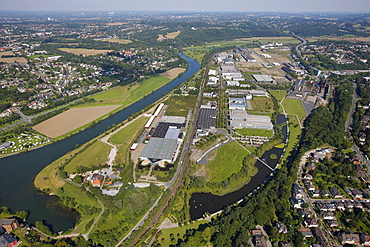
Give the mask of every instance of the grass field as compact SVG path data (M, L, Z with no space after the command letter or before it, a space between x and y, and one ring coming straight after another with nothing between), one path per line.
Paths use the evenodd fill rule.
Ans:
M89 56L93 55L102 54L104 53L114 51L112 50L98 50L92 49L76 48L59 48L59 50L77 55Z
M299 141L298 137L302 132L300 127L296 116L290 115L289 117L288 115L289 127L289 137L287 146L281 161L280 163L284 162L289 155L295 145Z
M113 43L126 44L128 44L132 42L131 40L123 39L114 38L110 39L104 39L101 41L105 41Z
M285 98L282 104L283 105L286 112L286 113L290 114L297 115L301 122L306 115L306 112L302 105L301 101L287 98Z
M142 131L145 124L149 118L147 117L141 117L137 119L137 120L130 123L124 128L110 137L109 142L112 142L111 143L119 145L119 146L116 158L116 162L123 162L128 165L129 155L129 150L131 146L132 143L138 134Z
M235 142L231 142L222 146L215 151L217 153L213 160L209 161L210 162L206 165L207 175L208 173L207 180L209 182L215 182L224 181L234 173L236 173L242 169L243 163L244 158L248 155L247 151L246 151ZM212 157L212 154L208 155Z
M279 102L284 98L287 93L287 91L283 90L270 90L269 93L275 97Z
M166 38L170 39L174 39L181 33L179 30L178 32L174 32L168 33L166 36L165 34Z
M188 95L190 96L172 96L163 103L170 106L168 108L166 111L166 115L169 116L181 116L186 117L188 114L189 109L193 108L197 99L197 96L192 96Z
M104 163L107 161L107 157L111 147L99 141L97 141L88 147L81 153L77 155L65 166L64 170L69 173L74 173L78 172L76 170L77 166L81 165L87 167L98 166L102 163Z
M197 221L193 223L189 224L185 226L175 228L167 229L162 229L160 234L157 237L158 241L161 245L162 246L171 246L171 244L172 244L170 235L173 234L174 238L178 238L178 237L182 238L184 234L185 234L187 229L196 229L200 226L198 225L209 223L208 221L203 220L201 221Z
M253 97L253 98L251 101L253 111L262 112L271 112L271 114L274 110L273 109L273 103L271 98L265 97Z
M63 162L66 157L67 156L62 156L62 157L55 161L51 164L45 167L42 171L38 173L34 181L34 184L37 189L41 190L50 189L50 191L55 193L58 188L62 187L65 183L64 181L60 179L57 175L58 169L58 165Z
M144 80L138 83L123 86L119 86L112 89L93 96L90 98L94 98L97 102L82 104L77 107L84 107L88 106L88 107L96 105L110 105L119 104L124 107L129 105L142 98L146 95L152 92L168 83L170 79L160 75L153 77Z
M200 63L205 55L206 54L211 50L207 49L197 49L199 48L194 49L190 48L190 49L185 50L184 49L183 54L189 57L194 59L195 60Z
M273 131L261 129L236 129L236 132L242 135L251 136L257 136L272 137L273 135Z

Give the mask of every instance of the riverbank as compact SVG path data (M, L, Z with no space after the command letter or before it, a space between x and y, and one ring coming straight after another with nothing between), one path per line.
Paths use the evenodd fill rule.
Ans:
M127 88L129 92L126 98L121 95L117 95L114 97L121 98L125 98L122 105L89 122L84 124L81 126L56 137L52 138L50 143L45 144L30 148L21 150L18 152L6 154L0 154L0 159L6 157L19 154L25 152L31 151L45 146L51 143L63 140L92 127L102 121L106 119L120 111L132 105L148 96L159 89L169 84L173 81L181 77L185 72L183 71L177 70L178 74L177 76L172 75L171 79L163 76L159 76L165 78L164 80L154 83L154 88L151 88L153 80L149 78L147 83L144 84L145 80L141 82L141 85L139 85L135 88L130 90L132 84L123 86L115 87L109 90L104 91L89 97L95 97L102 94L107 94L111 95L112 90L116 90L120 87ZM52 120L59 117L61 115L59 114L43 122L42 121L43 125L47 121L51 122L42 128L49 129L48 125L53 126L55 125ZM74 106L77 108L97 106L100 104L92 104L86 103L82 105ZM111 104L103 104L105 107ZM68 125L61 125L61 128ZM136 97L130 97L130 95L134 95ZM143 90L141 86L145 87ZM58 120L57 123L61 121ZM60 113L62 114L66 112Z

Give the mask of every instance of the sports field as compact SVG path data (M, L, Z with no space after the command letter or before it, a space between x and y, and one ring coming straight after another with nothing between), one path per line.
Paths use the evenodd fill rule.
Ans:
M110 105L106 106L99 106L80 108L73 108L66 111L43 122L34 126L33 129L51 138L55 138L74 130L99 118L119 107L119 105Z
M114 50L100 50L90 49L76 48L78 49L70 48L59 48L59 50L60 50L77 55L89 56L94 55L100 54L113 51Z

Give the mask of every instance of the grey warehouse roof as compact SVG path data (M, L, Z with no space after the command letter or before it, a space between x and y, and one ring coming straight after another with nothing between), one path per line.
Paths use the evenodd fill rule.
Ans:
M140 157L147 158L158 159L162 159L171 160L174 156L174 152L176 148L177 144L177 139L172 139L158 138L152 137L149 141Z

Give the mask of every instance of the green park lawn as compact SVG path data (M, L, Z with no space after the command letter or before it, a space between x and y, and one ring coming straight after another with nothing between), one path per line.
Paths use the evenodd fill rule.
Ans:
M98 166L103 163L107 161L108 154L111 148L110 146L106 144L99 141L96 141L79 154L74 157L65 167L64 170L69 173L75 173L77 172L76 168L78 167L76 166L84 166L89 167Z
M288 91L282 90L270 90L269 93L275 97L279 102L286 96L287 92Z
M295 115L296 114L300 120L301 121L306 116L306 112L302 105L301 101L287 98L286 97L282 103L286 112L286 113Z
M272 137L273 135L273 131L261 129L236 129L236 132L242 135L249 136L255 136Z
M234 173L240 171L243 165L243 160L249 153L241 147L235 142L231 142L218 148L215 152L217 152L213 160L209 161L209 162L206 166L206 170L208 175L206 180L209 182L215 182L224 181ZM212 152L208 157L212 156Z
M169 116L181 116L186 117L188 114L189 109L193 108L197 99L197 96L194 96L190 95L188 96L172 96L164 102L165 105L169 105L168 109L166 111L166 115Z

